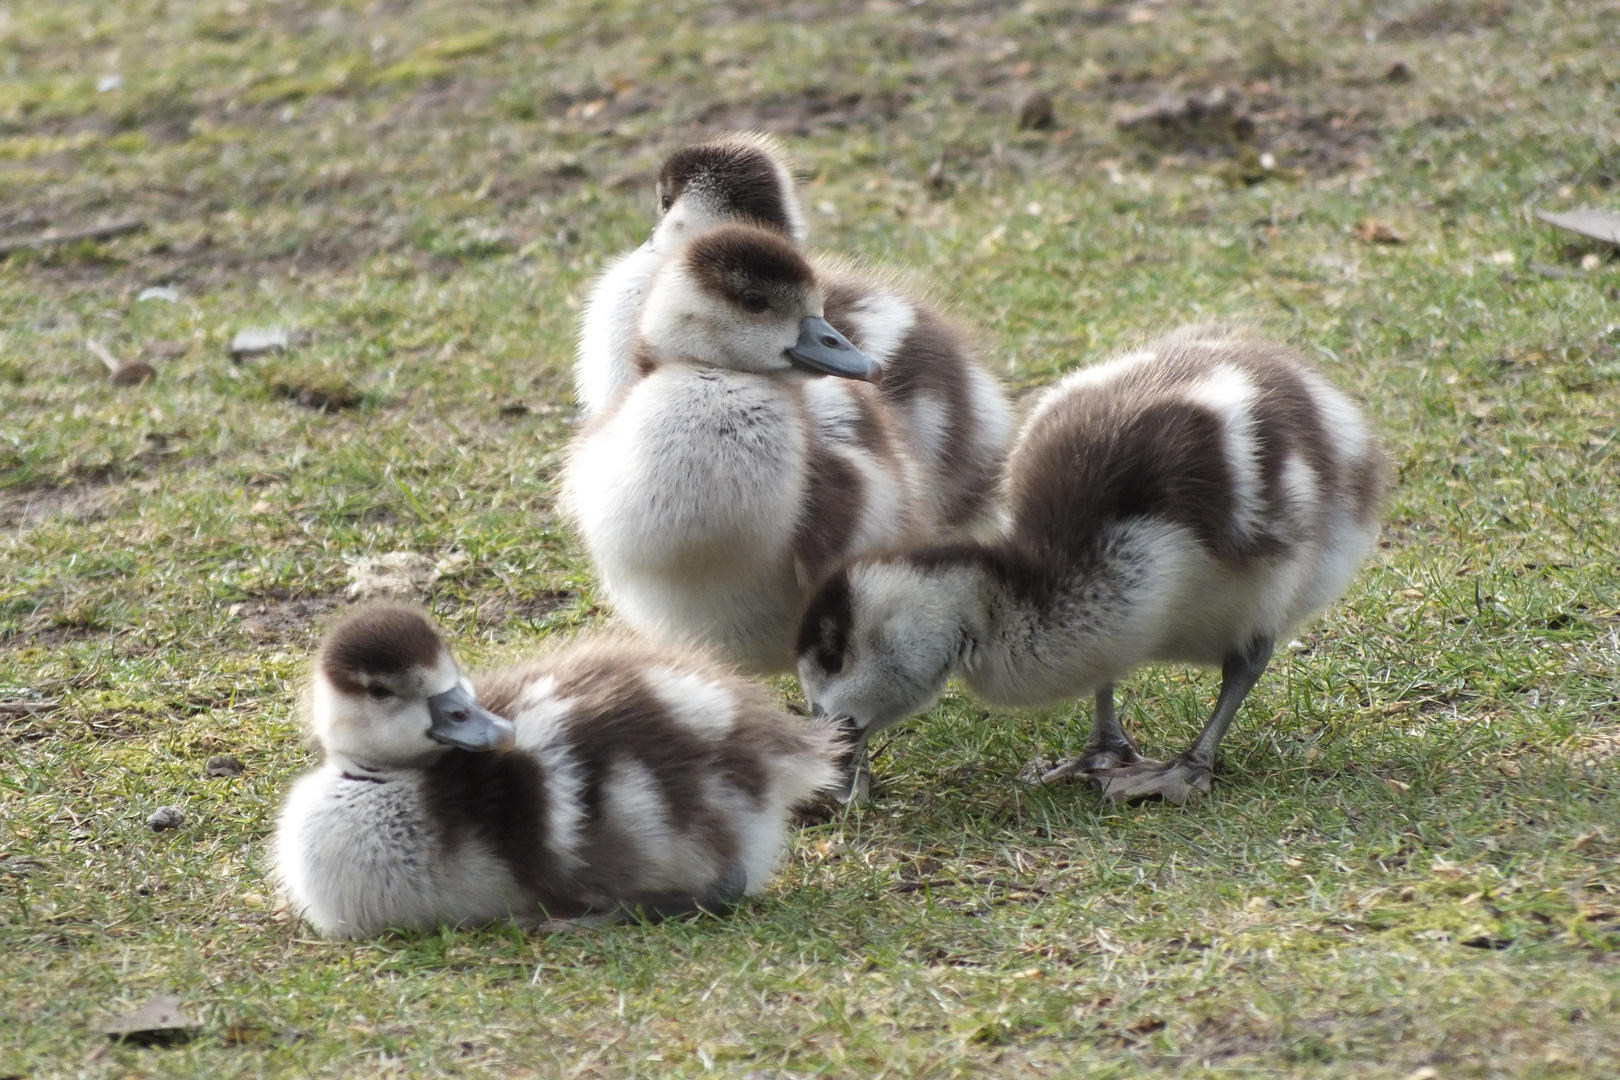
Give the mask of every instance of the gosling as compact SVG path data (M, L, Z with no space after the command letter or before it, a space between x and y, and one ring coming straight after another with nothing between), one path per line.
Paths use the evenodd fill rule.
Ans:
M275 862L292 906L323 935L335 938L369 937L389 928L420 930L442 924L473 925L509 918L526 927L584 917L599 921L720 909L765 887L784 849L788 813L836 780L840 752L837 735L782 714L758 688L699 656L611 641L581 644L544 659L470 679L463 674L433 624L416 608L387 604L361 608L336 625L320 646L312 677L311 721L324 752L324 764L297 780L281 812L275 838Z
M806 608L797 643L799 677L816 711L843 718L858 734L857 761L873 733L929 707L953 673L992 703L1015 707L1095 694L1095 720L1081 755L1042 778L1091 777L1117 801L1157 796L1178 803L1210 789L1217 748L1244 699L1265 670L1277 640L1338 596L1376 543L1387 484L1386 461L1361 411L1298 352L1228 328L1192 326L1107 363L1070 373L1039 400L1011 452L1003 479L1008 530L993 541L919 547L899 554L855 560L829 576ZM1113 682L1153 660L1221 666L1219 699L1207 724L1186 751L1168 762L1145 759L1114 713Z
M561 507L582 539L617 614L641 634L669 643L696 642L742 670L758 674L792 671L798 618L813 586L840 561L915 541L931 525L924 481L869 381L885 374L825 321L823 284L791 243L771 231L733 223L697 234L665 262L643 308L635 361L643 374L575 437L563 475Z
M979 529L991 524L995 480L1013 433L1012 411L999 384L981 365L971 338L935 307L912 295L895 282L829 259L814 263L825 285L825 319L885 370L879 391L910 454L922 466L931 516L941 527ZM648 242L609 265L593 288L585 308L575 369L576 396L587 416L597 415L640 375L634 356L639 316L661 264L689 238L723 223L742 222L772 231L802 248L806 235L805 218L785 153L768 135L740 134L681 148L664 161L657 184L660 219Z

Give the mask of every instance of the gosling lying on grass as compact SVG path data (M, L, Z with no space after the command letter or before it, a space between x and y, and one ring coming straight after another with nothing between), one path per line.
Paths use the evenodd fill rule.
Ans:
M597 921L719 910L765 887L784 849L790 810L835 783L844 748L832 730L808 725L777 710L761 689L696 656L606 640L584 645L469 681L426 616L410 607L380 604L353 612L329 633L316 656L310 718L325 755L323 764L297 781L280 815L275 840L276 865L293 907L326 937L368 937L388 928L423 929L442 924L478 924L508 917L526 926L587 916Z
M928 546L850 562L821 584L802 620L797 646L800 679L816 710L841 716L858 731L857 761L871 734L929 707L953 673L981 696L1000 705L1029 705L1095 693L1095 721L1081 756L1045 774L1048 782L1071 776L1094 778L1116 800L1159 796L1176 803L1210 789L1217 746L1267 664L1276 640L1338 596L1375 544L1387 482L1385 460L1362 413L1303 357L1289 349L1219 327L1192 327L1107 363L1071 373L1040 399L1009 456L1003 481L1008 527L994 541ZM1223 683L1213 715L1190 747L1169 762L1146 760L1113 711L1113 681L1152 660L1220 665Z

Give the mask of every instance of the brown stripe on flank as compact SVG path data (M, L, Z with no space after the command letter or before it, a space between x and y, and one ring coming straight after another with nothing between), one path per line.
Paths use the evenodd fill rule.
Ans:
M1356 519L1363 522L1375 522L1380 517L1392 483L1391 471L1387 457L1375 448L1369 448L1369 452L1349 465L1345 483Z
M585 816L581 853L594 874L613 864L613 851L625 847L626 838L616 835L613 823L604 818L605 797L620 762L634 762L652 776L669 817L660 825L705 849L715 869L722 869L737 857L740 844L728 817L708 801L709 783L719 769L719 744L678 721L650 688L631 657L600 656L571 659L566 671L558 670L558 695L576 701L568 723L568 742L582 775ZM613 893L613 882L603 878L597 887Z
M544 908L552 917L566 917L582 910L563 870L548 847L549 819L546 778L537 760L524 753L474 753L452 749L425 771L421 789L425 812L438 838L448 851L455 852L469 842L480 842L508 868L530 904Z
M791 546L793 553L810 580L817 579L841 558L858 529L865 503L864 480L855 465L814 439L808 446L802 509Z
M1146 516L1162 517L1185 527L1218 554L1237 555L1231 529L1234 501L1232 478L1225 455L1222 426L1215 414L1202 406L1169 398L1123 408L1107 392L1070 394L1023 441L1017 461L1010 466L1010 508L1019 536L1036 547L1055 545L1072 556L1093 545L1099 536L1119 522Z
M979 431L967 381L975 360L965 333L934 309L902 296L914 316L912 325L883 362L884 377L877 390L901 418L902 430L910 430L912 407L924 400L939 404L943 417L944 443L938 454L920 462L934 473L935 486L946 499L940 510L943 524L958 524L977 515L995 491L999 461L987 460L978 448ZM858 348L865 348L853 311L868 297L887 288L849 275L831 276L823 283L826 319Z

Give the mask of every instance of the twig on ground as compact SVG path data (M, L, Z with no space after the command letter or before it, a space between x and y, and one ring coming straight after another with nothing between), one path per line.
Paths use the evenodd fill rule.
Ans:
M15 251L28 248L44 248L87 240L102 240L115 238L145 229L147 224L143 219L129 218L84 228L60 230L50 229L31 237L17 237L0 239L0 259L8 256Z
M125 362L118 359L96 339L92 338L86 340L86 347L109 368L109 380L115 385L131 385L141 383L155 376L155 369L142 361Z

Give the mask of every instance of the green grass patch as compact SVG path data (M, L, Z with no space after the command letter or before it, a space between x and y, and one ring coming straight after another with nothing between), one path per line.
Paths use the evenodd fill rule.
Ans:
M144 2L14 4L0 22L0 237L141 217L144 232L15 252L0 262L0 1025L0 1076L440 1075L1606 1077L1620 1073L1620 703L1619 265L1609 249L1547 229L1533 211L1618 204L1611 89L1620 83L1620 5L1603 2L983 3L764 5ZM874 802L800 834L777 887L732 919L539 938L500 928L323 944L277 911L265 850L279 798L312 757L297 720L303 665L359 557L404 549L458 560L429 601L467 662L496 663L606 622L587 560L555 515L553 482L575 413L567 382L579 306L594 273L651 227L651 179L668 149L723 129L775 130L799 161L816 247L905 269L978 332L989 364L1015 394L1187 320L1240 317L1311 351L1377 418L1400 474L1383 549L1346 598L1278 658L1228 738L1215 792L1193 808L1116 808L1081 787L1034 791L1013 779L1027 760L1078 750L1089 705L1000 712L956 694L881 744ZM1159 667L1120 687L1124 719L1155 752L1188 741L1214 701L1212 674ZM183 1046L110 1045L92 1024L160 992L178 993L203 1025ZM1125 133L1118 116L1217 88L1235 96L1242 120ZM296 327L288 354L232 362L236 331ZM115 388L85 343L155 367L152 382ZM1051 130L1018 131L1019 102L1036 87L1054 99ZM152 833L146 819L161 805L183 806L184 826ZM242 776L209 776L217 754L240 758Z

